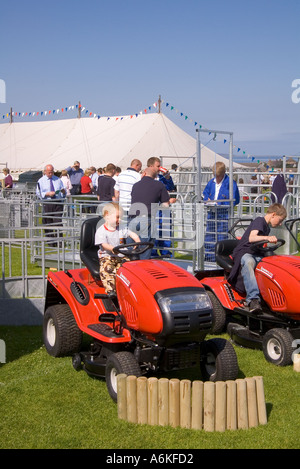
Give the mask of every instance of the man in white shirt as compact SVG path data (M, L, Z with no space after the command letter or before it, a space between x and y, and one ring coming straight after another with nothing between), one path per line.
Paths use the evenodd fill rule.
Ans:
M50 163L44 167L44 175L38 180L37 184L36 193L37 197L43 201L43 214L42 223L45 225L49 225L62 226L63 205L63 201L65 198L65 190L61 179L54 175L54 168ZM56 237L56 232L51 229L45 229L45 235L52 237ZM51 243L54 247L56 243L55 241ZM59 236L61 236L62 232L59 232Z
M133 185L137 182L141 180L141 176L140 172L142 167L141 161L135 158L131 163L130 167L125 170L121 172L117 178L116 183L114 188L115 194L115 200L118 201L125 211L128 211L131 204L131 194Z
M97 190L98 184L98 178L99 176L95 167L93 166L92 166L88 169L90 169L91 173L90 177L94 188L94 192L98 191Z

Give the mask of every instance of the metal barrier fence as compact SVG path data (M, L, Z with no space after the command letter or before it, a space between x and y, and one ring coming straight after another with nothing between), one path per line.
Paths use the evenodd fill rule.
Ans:
M101 206L95 197L75 196L62 204L60 223L57 223L57 213L46 213L50 223L46 226L42 224L43 212L42 202L36 200L33 194L27 195L23 193L0 199L1 286L0 291L1 298L23 298L36 297L45 298L45 280L48 269L58 269L77 268L82 266L79 253L81 223L87 218L101 215ZM276 199L276 195L269 192L258 194L242 191L240 204L235 207L233 220L229 218L227 206L214 206L196 202L194 192L177 193L177 202L169 208L161 208L156 217L156 238L155 255L168 255L171 262L175 262L192 272L204 269L215 268L214 245L216 241L228 236L228 230L237 218L253 218L264 213L266 209ZM288 210L288 218L299 217L299 197L297 193L288 192L282 202ZM286 253L294 253L295 247L287 243ZM297 225L295 235L296 239L300 231Z

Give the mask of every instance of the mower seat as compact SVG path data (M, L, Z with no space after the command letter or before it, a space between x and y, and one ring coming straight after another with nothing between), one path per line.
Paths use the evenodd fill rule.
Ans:
M82 261L90 272L92 276L95 280L100 280L99 269L98 248L95 244L95 236L97 225L101 219L98 217L92 217L94 218L89 218L84 221L81 227L80 246L80 257Z
M233 264L233 260L231 256L232 253L234 249L237 245L239 241L235 239L228 239L217 242L215 246L215 255L217 264L224 269L225 273L229 273L231 271Z

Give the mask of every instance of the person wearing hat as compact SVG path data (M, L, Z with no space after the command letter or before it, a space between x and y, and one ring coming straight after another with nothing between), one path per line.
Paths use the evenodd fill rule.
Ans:
M80 180L84 174L83 170L80 168L80 164L79 161L74 161L74 163L72 167L70 167L66 168L67 171L69 175L71 184L72 184L71 195L79 195L81 192Z

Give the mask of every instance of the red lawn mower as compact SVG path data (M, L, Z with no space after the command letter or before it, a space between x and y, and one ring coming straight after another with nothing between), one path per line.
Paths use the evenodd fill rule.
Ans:
M261 242L253 243L253 248L265 257L260 261L256 268L256 276L262 300L262 313L257 315L250 313L244 305L245 296L237 291L228 283L227 279L233 264L231 255L239 239L227 239L217 243L215 249L217 263L222 270L202 271L196 272L196 277L206 289L213 305L213 326L212 333L220 333L226 328L234 343L245 347L262 349L266 360L276 365L285 366L292 363L292 356L300 337L300 257L291 255L277 255L273 252L284 244L285 240L279 238L276 244ZM230 232L233 236L241 227L245 229L251 220L240 219L234 224ZM299 244L293 232L294 225L299 219L285 221L286 227L299 248Z
M117 397L116 375L120 373L138 376L151 372L176 370L199 366L203 380L235 380L238 374L238 365L235 350L230 342L222 338L205 339L212 329L212 305L208 295L203 287L193 275L168 261L160 260L139 260L139 255L153 245L149 243L138 243L116 246L115 253L126 254L131 260L124 263L117 273L116 282L117 299L112 299L106 294L99 276L98 247L94 245L95 231L100 218L90 218L83 223L81 230L80 253L82 261L87 268L57 272L49 272L48 276L43 329L44 341L47 352L54 357L73 354L73 367L78 370L82 368L90 375L96 377L105 377L110 396L116 401ZM83 333L93 339L87 350L82 350Z

